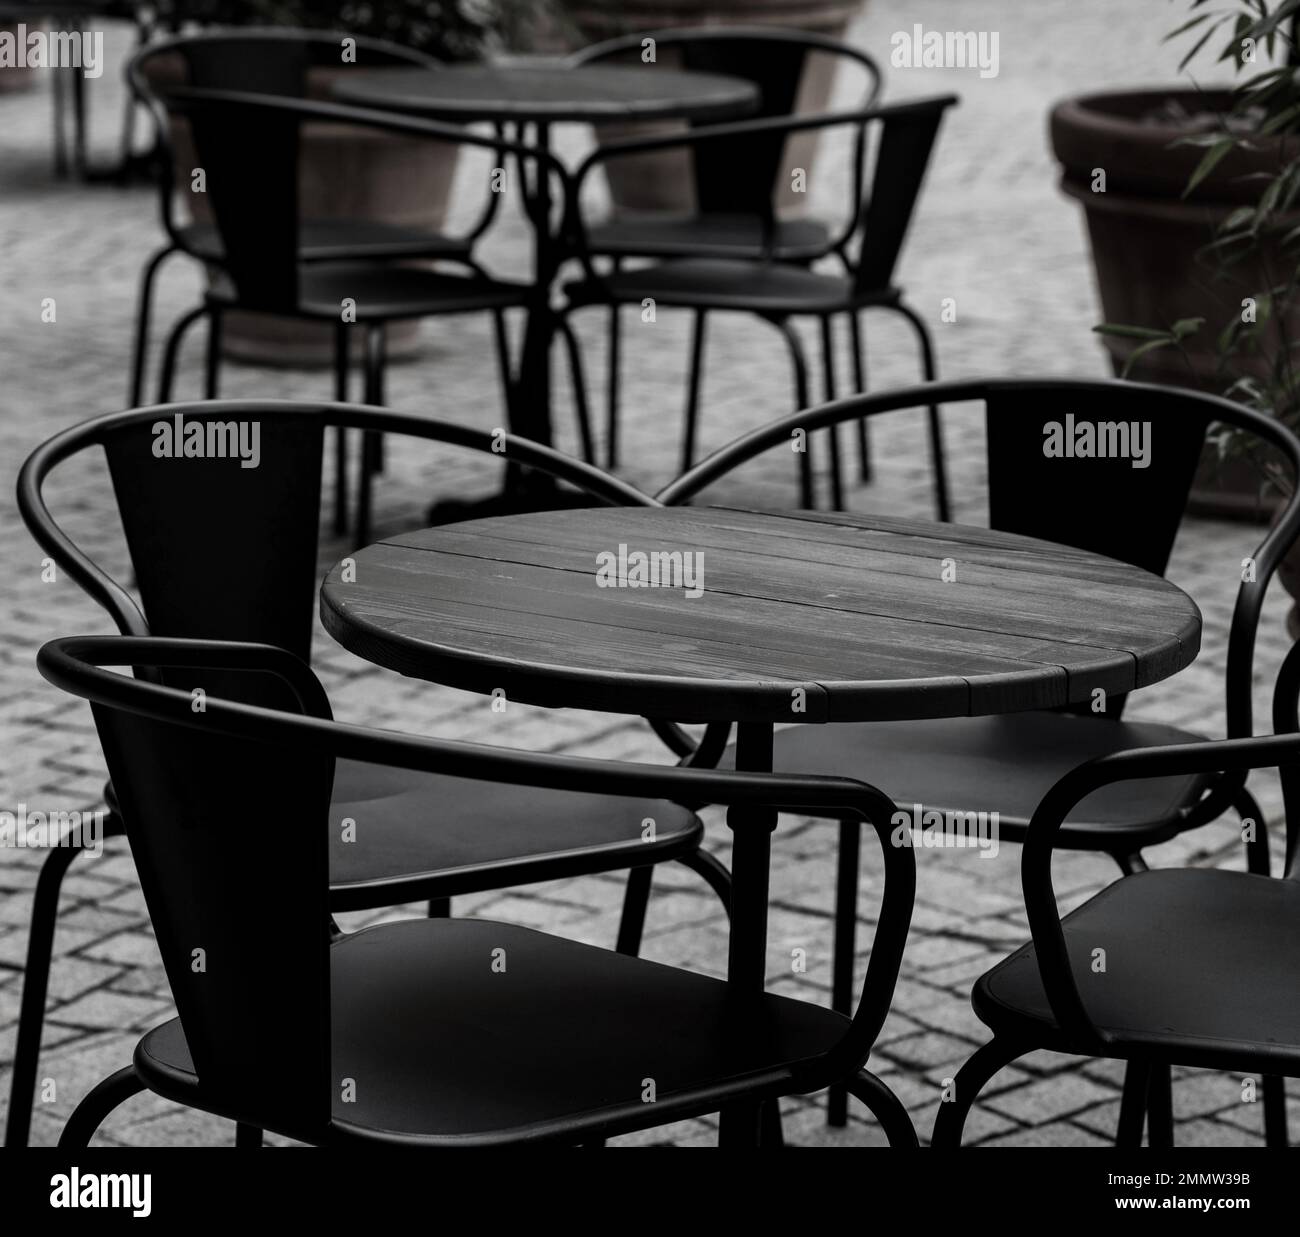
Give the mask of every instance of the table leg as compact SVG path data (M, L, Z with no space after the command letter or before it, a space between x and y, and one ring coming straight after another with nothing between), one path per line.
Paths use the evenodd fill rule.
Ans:
M528 310L520 367L517 406L512 412L514 432L549 446L552 439L551 412L551 347L555 331L551 300L551 290L560 262L559 247L549 233L552 198L550 179L543 167L535 167L534 183L530 189L526 172L520 167L527 208L534 227L535 242L532 302ZM539 150L550 153L549 125L540 123L535 126L535 145Z
M557 324L551 302L552 287L564 257L562 244L551 236L549 229L553 198L549 176L539 168L530 186L527 160L521 159L518 165L524 206L534 229L535 244L534 255L533 294L526 312L525 333L514 395L507 413L511 432L544 445L552 445L551 396L551 350ZM435 503L428 512L429 523L436 524L575 504L571 496L559 490L551 477L508 462L502 491L487 500L472 502L453 500ZM550 150L549 124L535 124L535 146L546 153ZM523 125L512 136L522 141Z
M771 838L778 817L774 809L736 806L728 809L727 823L733 834L732 869L733 886L729 943L728 974L732 999L742 1004L762 995L765 985ZM770 722L742 722L737 726L736 767L739 771L771 771L773 758L773 728ZM723 1146L756 1146L761 1138L761 1105L747 1103L728 1106L721 1114L719 1143Z

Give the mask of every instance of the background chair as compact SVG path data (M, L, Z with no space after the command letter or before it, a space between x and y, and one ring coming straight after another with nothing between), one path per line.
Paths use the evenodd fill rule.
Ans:
M177 214L177 185L173 127L162 104L157 84L178 78L172 85L305 99L316 86L313 75L327 69L332 73L395 67L437 69L441 63L427 54L383 40L349 34L281 28L242 28L238 30L180 35L150 44L132 58L125 69L132 97L153 117L161 221L168 240L146 263L141 284L128 403L134 408L142 403L154 282L164 261L179 252L205 264L220 263L225 255L216 223L194 220L182 223ZM484 209L468 234L455 236L367 219L302 218L299 236L302 262L358 260L429 259L459 260L472 268L472 244L488 228L494 216L500 195L486 192ZM355 43L355 60L343 65L340 50L344 36Z
M948 96L885 107L806 118L747 121L698 129L683 134L614 143L599 148L579 167L572 180L571 230L586 276L566 286L569 311L590 305L653 302L655 306L747 312L775 324L786 340L794 371L796 408L810 406L806 359L791 319L812 316L821 326L826 392L831 399L836 394L829 324L835 316L874 307L900 313L917 332L926 379L935 377L934 354L924 323L904 301L892 278L944 112L957 100ZM772 196L755 205L763 239L762 258L696 258L665 261L609 274L598 272L587 251L586 228L580 204L583 181L596 167L629 154L683 147L701 150L700 159L726 151L728 164L746 162L736 150L760 138L765 143L845 125L854 132L851 217L840 251L843 256L850 241L858 241L859 251L845 274L819 273L776 260L773 245L776 223ZM936 405L929 409L930 443L940 519L947 519L948 501L939 411ZM837 433L830 433L832 496L835 507L844 506ZM688 407L682 459L686 469L694 458L697 408L693 398ZM814 506L813 471L807 450L799 453L802 504ZM867 130L877 131L870 190L864 202Z
M1129 1076L1148 1082L1148 1142L1151 1147L1172 1147L1173 1127L1168 1078L1170 1064L1265 1075L1265 1115L1269 1145L1285 1145L1287 1135L1279 1075L1300 1077L1300 833L1299 736L1300 649L1297 643L1284 661L1273 699L1275 736L1112 752L1072 770L1053 786L1035 812L1024 840L1022 881L1032 940L978 980L972 996L973 1009L995 1035L956 1075L953 1100L938 1106L933 1145L959 1146L966 1116L982 1088L1001 1067L1034 1048L1128 1061ZM1227 806L1232 787L1243 785L1249 769L1279 768L1286 806L1286 857L1281 878L1215 869L1144 870L1123 877L1062 918L1057 907L1051 872L1052 855L1067 818L1098 792L1156 778L1200 780L1217 786L1201 807L1203 820ZM1135 1147L1141 1144L1143 1113L1136 1087L1124 1097L1119 1124L1119 1145ZM1104 972L1094 964L1104 950Z
M550 475L604 503L650 504L652 500L614 477L529 441L405 414L349 405L221 401L138 410L98 417L57 435L35 451L19 473L19 509L35 540L110 616L122 634L257 640L309 659L317 584L323 442L328 428L391 433L498 456ZM446 914L452 895L598 872L631 869L617 947L637 952L655 863L676 859L699 874L729 905L729 876L702 848L703 825L684 807L568 791L554 793L341 760L335 771L331 815L331 907L346 911L427 899L432 913ZM108 461L140 597L140 605L72 542L53 519L42 496L43 481L58 464L92 447L102 448ZM33 908L5 1144L25 1144L30 1118L60 884L77 850L54 847L41 870ZM180 417L184 425L259 425L260 463L251 469L230 458L159 459L153 455L154 425ZM673 726L654 726L677 753L691 752L690 738ZM258 692L240 682L240 698L281 706L283 694ZM110 786L108 829L121 832L116 801ZM346 842L339 826L348 817L356 821L356 842ZM725 728L709 739L714 761L725 740ZM653 841L644 839L642 824L648 816L657 822ZM218 676L206 684L218 695L226 685Z
M0 0L0 22L25 24L34 29L48 21L54 30L82 31L96 29L105 20L125 21L135 26L138 41L142 43L153 33L153 18L145 4L130 0ZM87 157L86 74L83 67L62 67L52 70L50 79L53 108L54 170L58 178L68 177L70 171L81 179L101 179L104 174L90 171ZM124 124L121 171L126 168L130 152L132 110L128 107ZM71 158L69 152L67 113L71 110Z
M810 432L848 420L945 402L981 401L986 409L990 527L1101 553L1163 575L1210 425L1221 424L1243 431L1293 477L1300 476L1300 440L1275 420L1218 397L1136 383L1063 379L1008 379L937 384L844 401L784 418L726 446L656 495L666 505L685 501L800 428ZM998 812L1001 841L1024 841L1034 809L1058 778L1085 760L1128 749L1202 741L1203 736L1174 727L1121 720L1127 692L1117 689L1103 701L1062 695L1059 710L971 718L786 728L776 734L774 767L783 771L852 775L884 784L902 808ZM1099 791L1071 810L1059 833L1059 847L1108 853L1126 874L1146 868L1141 851L1217 817L1229 806L1257 827L1246 843L1250 871L1268 874L1268 846L1263 811L1243 785L1211 798L1218 811L1207 818L1202 803L1216 783L1198 771L1184 776L1151 778ZM1229 634L1225 686L1227 735L1233 739L1252 736L1252 662L1259 615L1268 582L1300 530L1300 500L1294 494L1242 573ZM1130 459L1049 458L1044 454L1045 426L1069 413L1079 421L1131 421L1148 425L1149 467L1134 468ZM837 909L835 1007L843 1009L852 980L854 905L841 899ZM856 835L841 833L839 888L856 891ZM843 1121L843 1099L833 1097L831 1119Z
M787 141L779 133L746 141L738 157L720 161L696 147L679 153L691 156L690 179L695 209L686 215L662 211L617 214L588 228L587 241L591 254L610 260L615 273L627 259L700 257L763 258L763 233L759 217L785 177ZM617 37L582 49L568 59L574 67L607 63L642 64L645 40L653 40L656 64L664 62L690 70L742 78L756 85L759 100L754 119L797 115L801 90L817 58L833 62L832 74L850 69L861 82L855 105L866 109L876 104L881 87L879 68L870 56L850 44L810 32L762 27L697 27L646 31ZM847 264L848 231L837 235L829 222L801 216L775 218L771 243L773 258L805 266L834 254ZM609 309L606 464L617 467L620 345L620 304ZM707 309L699 309L694 318L687 412L688 426L696 417L704 353ZM865 362L859 315L849 312L856 390L865 391ZM863 480L869 479L869 456L864 422L859 443Z
M159 400L169 400L180 344L187 329L203 317L209 324L205 396L216 398L222 314L240 309L332 323L335 328L335 395L341 400L347 396L347 362L351 327L364 332L366 351L365 402L378 405L384 402L385 328L389 321L452 314L486 312L492 315L500 358L506 355L504 311L510 308L535 309L538 289L489 277L467 257L454 259L465 271L435 270L375 259L301 262L302 228L297 202L298 149L303 125L314 119L414 134L494 151L499 159L510 153L542 175L566 176L560 164L546 152L471 133L464 128L362 109L295 99L183 88L167 92L166 111L187 120L204 171L223 256L212 264L220 273L199 305L178 320L164 349ZM356 542L368 542L369 478L383 458L378 435L365 436L359 469ZM346 506L347 442L340 433L335 448L335 531L343 532ZM591 437L575 341L568 339L584 453L591 455ZM507 408L522 396L507 369L501 376Z
M74 1111L59 1146L84 1146L108 1110L142 1089L237 1121L240 1145L257 1145L264 1129L313 1143L439 1146L582 1143L717 1110L736 1101L769 1102L843 1078L884 1124L891 1144L916 1146L916 1135L898 1099L863 1066L889 1008L910 918L915 871L910 851L888 845L890 802L875 789L840 780L671 769L534 755L332 723L323 690L306 665L282 649L223 642L87 637L53 641L37 660L49 682L90 700L179 1015L142 1037L131 1065L98 1085ZM884 894L868 976L852 1019L808 1003L759 993L740 998L722 981L500 923L477 920L414 920L331 935L326 827L335 759L401 768L425 777L467 779L482 787L535 787L535 797L586 789L639 801L650 795L837 811L875 828L883 850ZM191 710L192 693L101 669L128 662L185 685L206 672L274 680L298 707L285 713L210 697L202 717ZM267 822L253 857L230 841L231 822L245 809L252 786Z

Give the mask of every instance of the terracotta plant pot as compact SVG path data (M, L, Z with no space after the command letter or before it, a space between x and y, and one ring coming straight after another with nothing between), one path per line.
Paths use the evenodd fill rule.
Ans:
M770 26L801 30L841 39L863 0L591 0L563 0L565 12L585 44L653 29L732 26ZM610 161L605 170L616 212L691 212L695 205L689 153L668 151ZM815 52L806 59L795 110L808 113L825 111L830 100L838 58ZM682 122L597 126L597 139L601 142L682 131ZM789 166L805 168L810 180L817 154L818 136L810 132L791 139L786 158ZM779 191L778 211L787 218L806 210L806 194L795 193L788 184ZM662 48L656 62L667 67L681 62L673 48Z
M1284 153L1281 139L1256 139L1254 151L1232 151L1186 200L1181 196L1205 148L1171 144L1191 131L1186 123L1158 118L1171 103L1192 114L1227 110L1229 94L1172 88L1099 94L1064 100L1051 111L1052 149L1063 168L1062 189L1084 205L1104 321L1109 323L1166 328L1179 319L1204 317L1206 326L1186 342L1187 359L1173 349L1155 350L1138 360L1130 377L1220 393L1227 384L1218 370L1214 342L1223 326L1242 311L1242 300L1268 284L1263 265L1278 256L1264 252L1223 270L1201 252L1233 209L1256 202L1260 189L1256 173L1275 174ZM1234 518L1266 519L1274 504L1262 494L1257 470L1243 463L1238 469L1207 460L1194 488L1189 509ZM1136 341L1102 336L1116 373L1121 371ZM1300 310L1290 320L1290 331L1300 331ZM1104 191L1094 186L1099 173L1104 173ZM1287 157L1294 156L1294 140L1287 140Z
M350 126L312 123L303 128L300 156L300 211L303 219L360 218L436 231L443 225L459 152L458 146ZM264 365L324 367L333 363L333 325L240 312L228 314L223 329L223 356ZM206 195L191 192L191 171L196 162L187 124L174 120L172 138L176 154L176 185L193 219L208 223L212 218ZM390 324L387 351L391 359L411 354L418 346L419 320ZM161 61L150 72L151 83L160 90L183 81L183 63L178 55L173 62ZM313 69L309 74L308 97L328 100L331 82L347 68Z

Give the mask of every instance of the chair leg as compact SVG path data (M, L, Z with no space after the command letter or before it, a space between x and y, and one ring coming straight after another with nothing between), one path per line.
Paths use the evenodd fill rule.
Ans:
M855 389L858 394L866 394L866 378L865 345L858 311L850 311L848 315L852 345ZM856 423L856 432L859 456L860 478L865 484L872 479L872 466L868 422L866 418L860 418Z
M1246 843L1247 866L1250 873L1266 876L1270 875L1270 861L1268 837L1264 813L1255 797L1243 786L1237 793L1233 800L1232 806L1244 824L1248 819L1255 824L1254 837Z
M28 1140L38 1066L61 883L78 851L71 847L56 847L51 850L42 864L35 891L30 925L5 1136L5 1148L25 1147Z
M175 245L169 244L156 251L145 265L141 279L134 335L131 380L128 395L128 407L140 407L143 399L144 379L148 346L148 334L152 308L153 289L158 271L165 259L179 251Z
M236 1148L263 1148L263 1132L261 1128L240 1122L236 1127Z
M82 180L86 179L88 167L87 149L86 100L86 78L83 68L74 68L70 70L71 76L71 89L73 108L73 166L76 177Z
M87 1147L101 1123L114 1109L131 1097L145 1090L145 1086L131 1065L105 1078L90 1091L73 1112L59 1138L58 1145L60 1149L75 1149Z
M891 1147L919 1147L919 1140L914 1126L903 1104L887 1085L865 1068L843 1086L856 1098L865 1105L881 1124Z
M336 536L343 536L347 529L347 476L348 432L345 426L335 426L334 437L335 457L334 508L333 527ZM334 357L334 398L336 402L347 403L349 395L349 354L350 334L347 323L340 321L335 328Z
M607 433L606 456L606 466L611 469L618 467L619 457L618 427L621 361L621 306L616 302L609 305L608 340L606 429ZM617 274L621 266L621 259L613 258L611 264L611 273Z
M57 179L65 179L68 174L68 161L66 127L66 87L65 74L70 70L58 69L51 72L51 91L53 106L54 152L54 174Z
M1289 1147L1289 1137L1284 1079L1278 1076L1268 1075L1263 1078L1262 1084L1266 1146L1272 1149Z
M693 466L698 432L699 401L702 382L707 320L707 310L695 310L693 321L691 352L687 401L685 411L680 471L684 473Z
M207 306L199 306L185 314L175 325L167 340L159 383L157 403L164 404L170 402L179 350L184 335L189 328L207 313Z
M220 359L222 340L223 315L221 310L214 308L210 311L205 368L205 399L213 400L218 399Z
M596 464L593 434L586 392L586 385L579 342L566 316L560 313L557 317L558 326L566 345L570 366L581 446L584 460L590 464Z
M825 400L829 403L836 399L832 324L830 315L823 315L820 320ZM831 465L832 503L834 510L844 511L844 496L843 475L838 426L831 425L826 432L829 440Z
M857 822L841 821L838 848L832 972L832 990L831 1007L837 1012L848 1016L852 1010L861 831ZM835 1127L846 1125L848 1088L843 1084L831 1086L828 1097L828 1124Z
M509 415L513 408L515 396L514 385L510 356L509 340L504 310L498 308L493 311L493 326L494 342L497 359L499 379L501 383L503 403Z
M1144 1060L1134 1059L1127 1061L1116 1138L1116 1147L1132 1149L1141 1146L1143 1128L1146 1114L1146 1100L1150 1082L1150 1064Z
M363 431L358 486L356 527L353 534L358 546L365 546L370 541L373 489L373 478L379 446L377 431ZM385 344L385 328L383 322L369 324L367 328L365 366L365 403L381 406L384 398L383 375Z
M810 406L807 364L802 344L795 329L787 318L776 318L771 320L784 335L790 355L794 379L796 411ZM810 441L804 441L802 451L797 452L800 479L801 499L802 506L807 509L816 509Z
M1152 1065L1148 1085L1147 1123L1148 1127L1148 1144L1149 1148L1169 1149L1174 1146L1172 1106L1172 1084L1170 1066L1165 1063L1157 1062Z
M616 952L635 957L639 951L653 875L653 865L630 869L628 875L622 914L616 944Z
M951 519L946 459L939 408L934 403L928 407L928 428L935 494L937 518L942 522L947 522ZM932 343L927 329L922 319L909 307L900 301L893 307L911 323L917 335L921 352L924 377L926 382L934 382L938 376Z
M1029 1050L1025 1045L1000 1041L996 1037L975 1052L960 1069L954 1081L954 1097L939 1104L931 1142L932 1147L958 1148L961 1144L962 1133L968 1113L979 1093L998 1071Z
M732 883L730 872L715 856L701 849L682 856L678 856L677 861L702 877L718 897L730 918Z

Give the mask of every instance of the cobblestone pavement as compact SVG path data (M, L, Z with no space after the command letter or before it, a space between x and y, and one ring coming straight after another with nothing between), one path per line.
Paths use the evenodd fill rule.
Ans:
M1157 40L1179 17L1173 8L1122 1L872 0L850 37L887 61L890 34L919 20L929 28L999 30L1002 73L990 81L962 71L892 71L886 85L892 98L955 90L963 102L950 116L902 264L901 281L934 332L945 377L1003 373L1105 374L1103 357L1088 329L1098 317L1081 216L1059 193L1045 132L1048 103L1069 92L1171 77L1176 57ZM0 805L91 806L105 778L87 708L46 686L33 667L35 649L53 634L107 630L106 620L68 580L42 584L39 553L22 529L11 497L18 463L47 434L122 403L136 275L160 235L150 192L55 183L50 174L47 92L0 97L0 330L0 520L0 632ZM987 1035L968 1007L974 978L1026 937L1016 847L989 863L948 852L923 852L913 929L896 1000L872 1060L928 1135L942 1083ZM125 846L115 842L98 861L78 862L65 884L40 1077L55 1080L55 1099L37 1105L33 1139L49 1144L90 1084L127 1061L138 1033L172 1014L168 991ZM535 749L662 762L666 754L640 721L516 706L495 715L483 698L401 679L354 659L318 632L317 665L340 719ZM986 1145L1101 1145L1114 1135L1120 1070L1040 1053L1001 1073L968 1123L968 1138ZM1250 526L1188 520L1169 571L1203 606L1205 646L1196 665L1133 700L1130 714L1221 734L1224 645L1240 562L1261 536ZM770 990L828 999L834 827L786 819L775 843L769 959ZM686 355L686 323L670 313L628 334L625 352L625 475L652 490L673 475ZM391 372L392 404L489 427L502 421L485 323L465 319L425 327L419 356ZM788 409L790 380L778 342L761 324L720 319L710 338L702 445L708 449ZM613 944L623 885L617 877L595 877L458 899L456 912L514 921L596 943ZM644 945L647 957L716 974L725 968L725 922L715 901L691 874L665 869L657 878ZM393 454L377 517L383 530L416 525L430 496L486 493L497 481L493 462L418 450ZM36 856L12 850L0 857L0 1106L6 1104ZM1261 1106L1242 1103L1238 1078L1181 1070L1174 1090L1179 1145L1259 1144ZM877 431L878 479L851 496L860 509L926 515L925 457L918 420L902 415ZM50 495L69 532L112 570L124 573L125 556L105 472L98 460L66 468ZM122 1106L102 1131L103 1141L131 1145L230 1144L231 1125L145 1096ZM947 412L958 518L976 524L985 519L981 429L971 408ZM876 388L910 383L919 375L913 342L897 322L868 321L871 382ZM882 1134L860 1111L841 1133L826 1129L820 1096L787 1103L787 1135L805 1144L879 1145ZM223 394L315 397L330 390L322 372L227 367ZM1233 827L1226 821L1149 853L1152 865L1242 863ZM719 499L781 504L796 497L789 461L762 461L716 492ZM1284 651L1284 598L1276 589L1265 609L1256 667L1259 717L1267 718L1268 689ZM91 87L95 152L107 159L120 117L118 76L113 68ZM503 220L486 253L492 270L520 275L526 268L528 231L516 212ZM1071 905L1113 878L1107 862L1069 856L1059 861L1058 890ZM832 143L812 176L812 208L830 210L843 200L845 161ZM162 280L159 322L193 304L198 280L177 263ZM622 1141L705 1145L716 1136L713 1120L694 1121ZM591 377L603 374L603 314L578 319ZM868 946L878 874L868 859L862 876L862 944ZM573 447L569 394L558 376L559 444ZM186 355L177 395L198 393L198 350ZM728 831L711 812L708 844L726 861ZM560 152L572 159L591 139L580 130L561 133ZM455 208L472 211L476 193L462 179ZM957 322L939 322L941 298L956 298ZM42 298L56 298L57 324L40 322ZM1278 796L1263 777L1257 788L1275 818ZM791 973L793 949L807 949L807 973ZM110 31L109 54L121 57L126 38ZM344 547L326 542L322 568Z

